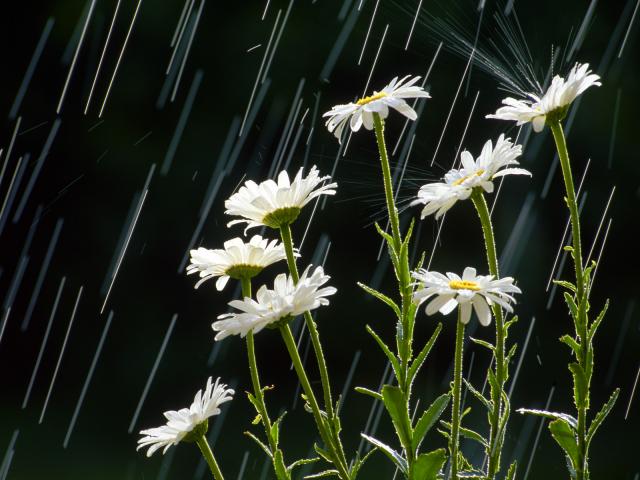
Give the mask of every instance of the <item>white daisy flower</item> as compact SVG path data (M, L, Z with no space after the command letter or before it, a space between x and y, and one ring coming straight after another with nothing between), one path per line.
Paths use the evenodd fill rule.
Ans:
M265 327L286 318L293 317L330 303L325 297L336 293L337 289L333 287L319 288L329 281L330 277L324 274L323 268L318 265L310 276L310 265L303 273L297 284L287 274L279 274L274 281L274 289L269 289L264 285L256 292L256 300L246 297L242 300L234 300L228 304L242 313L228 313L218 316L218 321L214 322L212 326L213 330L218 332L215 338L216 341L221 340L231 335L239 335L244 338L250 330L257 333Z
M525 169L510 167L519 163L516 159L522 154L522 145L515 145L501 134L494 147L493 143L490 139L485 143L481 153L476 159L466 150L461 153L462 168L450 170L444 177L444 182L438 182L425 185L421 187L416 198L410 205L421 204L425 205L421 213L422 219L434 213L436 218L440 217L459 200L466 200L471 195L473 188L481 188L490 194L494 190L493 179L507 175L532 175Z
M553 79L550 86L541 98L532 93L527 95L531 98L527 100L519 100L509 97L501 101L505 106L498 109L495 114L487 115L486 118L516 121L518 126L532 121L534 132L540 132L544 127L547 115L566 108L584 91L592 86L601 86L600 77L589 70L589 64L582 64L576 63L566 79L557 75Z
M240 223L248 223L245 232L250 228L264 225L272 228L276 228L292 223L298 216L302 208L312 200L321 195L335 195L337 183L322 184L331 177L329 176L320 177L317 169L314 165L304 179L302 167L291 182L286 171L279 172L277 183L270 179L258 184L250 180L246 182L242 187L225 202L226 214L243 218L229 222L228 226Z
M231 400L235 393L233 389L228 389L226 384L221 384L219 378L212 385L212 378L209 376L204 393L201 389L196 394L193 402L189 408L184 408L178 411L168 411L164 413L168 423L160 427L143 430L139 433L144 436L138 440L137 450L148 447L147 458L163 447L163 454L172 446L182 441L196 441L197 437L206 433L208 429L208 418L220 413L219 405Z
M215 284L218 291L223 290L230 278L238 279L254 277L266 267L279 261L287 259L283 244L275 240L270 241L255 234L247 244L240 238L235 238L224 243L224 248L212 250L201 247L190 251L191 257L191 262L187 268L187 274L198 273L200 279L195 285L195 289L210 278L219 277Z
M397 76L380 91L374 91L373 95L359 99L354 103L334 106L331 110L323 114L323 117L329 117L326 123L329 132L333 132L336 137L340 142L345 126L349 123L352 131L357 132L363 124L367 130L373 130L373 112L378 113L383 120L389 115L389 106L411 120L415 120L417 116L416 112L408 105L405 99L412 98L430 98L429 94L422 87L414 85L421 77L413 77L409 75L399 80Z
M437 182L424 185L419 189L416 199L411 202L411 206L419 204L425 205L421 212L421 219L434 213L437 220L459 200L466 200L472 194L472 189L465 186L457 185L451 183Z
M418 281L414 284L420 287L413 293L413 301L419 305L432 298L426 308L426 315L432 315L438 311L445 315L450 314L458 305L461 310L460 320L466 325L471 317L472 305L480 322L484 326L488 326L491 321L491 311L489 307L496 303L510 313L513 310L510 304L516 302L510 293L521 293L520 289L513 284L513 277L507 277L495 280L492 275L476 275L476 268L466 267L461 277L453 273L442 274L437 272L430 272L423 269L412 273L412 277Z

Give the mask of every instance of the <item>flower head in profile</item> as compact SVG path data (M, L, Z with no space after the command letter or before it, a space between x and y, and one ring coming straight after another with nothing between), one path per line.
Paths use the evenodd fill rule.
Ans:
M219 377L213 384L210 376L204 391L198 391L191 406L177 411L168 411L164 413L167 423L160 427L143 430L139 433L144 436L138 440L137 450L148 447L147 453L148 457L163 447L163 454L172 446L182 441L195 441L200 436L206 434L208 427L208 418L220 413L220 405L233 399L234 389L228 389L226 384L220 383Z
M228 226L240 223L247 223L245 231L252 227L265 226L276 228L292 223L298 216L302 208L315 198L321 195L335 195L337 183L325 183L331 176L321 176L314 165L305 178L302 167L291 182L286 170L279 173L277 181L269 179L258 184L250 180L246 182L238 191L225 201L226 214L243 218L229 222Z
M394 109L412 121L417 118L417 114L407 103L404 99L417 98L430 98L429 94L421 87L414 84L420 80L420 76L412 77L408 75L399 80L396 76L391 82L380 91L376 91L371 95L347 104L334 106L331 110L323 114L323 117L329 117L326 123L329 132L333 132L340 142L345 127L348 123L352 131L357 132L363 124L367 130L373 130L373 114L377 112L383 120L389 115L389 108Z
M461 153L462 168L450 170L444 177L444 181L424 185L420 189L416 198L410 205L423 204L424 208L421 213L421 219L435 212L436 219L440 217L458 201L469 198L474 188L480 188L489 193L494 191L493 179L507 175L532 175L527 170L512 167L520 163L516 160L522 153L522 145L515 145L501 134L494 146L493 142L489 140L485 143L480 155L476 159L466 150Z
M557 114L560 119L565 115L566 109L579 95L592 86L601 86L600 77L589 70L589 64L582 64L576 63L569 73L566 79L557 75L552 80L551 84L545 93L540 97L530 92L528 100L519 100L509 97L501 102L505 105L498 109L495 114L490 114L485 117L514 121L519 125L532 122L534 131L539 133L543 129L549 114Z
M330 277L324 274L323 268L319 266L310 275L311 265L303 273L296 285L290 275L280 274L275 278L273 290L263 285L256 293L256 300L249 298L233 301L228 304L241 312L221 314L211 327L217 332L215 340L221 340L231 335L246 336L249 331L256 333L264 328L281 320L292 317L328 304L329 302L325 297L335 294L337 290L333 287L320 288L329 281Z
M419 287L413 294L413 301L418 304L430 300L426 308L426 315L432 315L438 311L446 316L459 306L460 310L460 320L465 324L469 322L473 307L480 322L483 326L488 326L491 321L491 311L489 307L495 303L509 312L513 311L511 305L516 300L509 294L522 293L520 289L513 284L513 278L509 277L497 279L490 275L485 276L477 275L475 268L466 267L461 277L453 273L442 274L437 272L430 272L423 269L412 273L412 277L418 281L414 284Z
M235 238L224 243L224 248L211 250L202 247L190 251L191 261L187 268L187 274L199 273L200 280L195 284L195 289L210 278L218 277L216 288L219 292L224 288L230 278L238 279L254 277L266 267L279 261L286 259L286 255L283 245L275 240L270 241L255 234L247 244L240 238Z

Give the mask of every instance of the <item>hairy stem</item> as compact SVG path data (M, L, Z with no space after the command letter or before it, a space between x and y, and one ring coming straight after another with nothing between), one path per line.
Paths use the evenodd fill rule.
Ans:
M576 303L578 307L578 313L575 328L580 347L580 353L577 359L579 364L586 371L586 390L582 399L576 406L578 411L577 439L578 443L578 465L576 465L576 480L588 480L589 476L586 439L587 431L587 413L590 400L589 388L591 373L587 365L588 359L593 357L592 345L588 338L588 331L586 305L587 285L585 285L584 268L582 261L582 251L579 213L575 189L566 141L559 117L549 122L549 126L552 132L556 145L564 181L566 193L566 202L570 212L572 235L573 256L576 279Z
M348 471L348 467L340 448L336 448L334 441L334 437L327 427L326 422L322 419L323 415L321 411L298 352L295 340L287 323L280 327L280 331L305 394L306 400L312 411L318 430L325 445L329 449L334 461L334 465L338 471L339 477L343 480L349 480L350 476Z
M451 469L451 480L458 480L458 461L459 441L460 419L461 388L462 378L463 352L463 345L465 325L461 322L461 308L458 306L458 318L456 330L455 358L454 363L454 382L452 394L452 410L451 433L449 440L449 445Z
M206 461L209 466L215 480L224 480L222 473L216 461L212 451L205 436L203 434L196 442L202 454Z
M504 324L504 318L502 310L499 305L495 304L492 307L496 325L495 366L496 379L500 389L500 392L493 392L492 399L494 406L490 416L490 437L488 457L487 478L492 480L500 469L500 460L504 433L500 426L502 422L506 429L506 421L501 421L504 410L502 394L507 377L505 361L505 342L507 333ZM499 278L499 269L496 250L494 233L490 213L485 199L481 189L474 189L471 198L481 221L489 271L495 278Z
M325 409L330 418L333 419L334 413L331 390L328 371L316 324L309 312L305 312L304 317L306 325L308 329L316 357L321 378L321 382L323 390ZM280 227L281 238L286 252L288 266L292 277L296 284L299 280L299 275L294 252L294 246L291 233L290 226L287 224Z

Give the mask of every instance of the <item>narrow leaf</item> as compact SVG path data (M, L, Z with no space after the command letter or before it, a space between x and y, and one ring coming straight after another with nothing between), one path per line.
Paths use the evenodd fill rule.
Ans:
M442 329L442 324L443 323L439 322L434 332L430 338L422 349L418 355L413 361L410 367L408 375L408 383L412 384L414 379L429 353L433 346Z
M372 336L378 344L391 363L397 378L399 376L401 369L397 357L393 354L389 348L370 326L366 325L366 329Z
M572 415L562 413L543 410L521 408L516 411L522 414L527 414L539 416L549 418L555 420L559 419L564 421L568 423L574 430L577 429L577 421Z
M368 293L381 301L390 307L394 312L399 319L401 318L401 313L400 309L396 303L390 298L378 291L362 283L358 282L357 285Z
M419 447L425 436L437 421L449 403L450 399L450 394L443 394L434 400L434 401L424 412L416 424L413 434L412 445L413 451L417 454Z
M607 299L603 308L597 317L594 321L589 328L588 334L588 338L590 342L592 342L596 332L602 321L608 309L609 304L609 300Z
M383 398L381 394L379 393L364 387L355 387L356 392L370 396L378 400L382 401Z
M586 438L587 450L596 432L615 405L619 395L621 389L617 388L612 394L607 402L603 406L599 412L595 416L588 430Z
M408 475L408 468L407 461L397 452L387 445L380 441L376 439L365 434L361 433L361 436L390 458L390 459L401 471L404 475Z

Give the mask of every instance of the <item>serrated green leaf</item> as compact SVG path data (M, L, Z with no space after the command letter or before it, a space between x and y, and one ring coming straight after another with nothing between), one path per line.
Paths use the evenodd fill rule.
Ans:
M408 406L403 394L398 386L384 385L382 390L383 402L391 418L395 428L395 431L403 447L407 451L411 449L412 428L408 410Z
M488 442L483 436L476 432L468 428L460 427L459 434L464 437L470 440L473 440L479 443L487 449L489 445ZM439 422L451 431L452 426L450 422L440 420L442 421Z
M301 459L295 461L287 467L288 473L292 473L295 468L309 464L314 463L320 460L321 459L317 457L313 457L315 458Z
M282 451L279 448L275 453L273 463L276 476L280 480L290 480L290 474L285 465Z
M608 309L609 304L609 300L607 299L603 308L597 317L594 321L589 328L588 335L589 342L592 342L596 332L602 321Z
M420 352L415 358L411 364L409 370L407 383L412 384L414 379L429 353L438 337L442 329L442 324L443 323L439 322L434 332L430 338Z
M361 436L385 454L400 470L405 476L408 474L408 465L406 460L399 453L394 450L389 446L378 440L365 434L361 433Z
M339 477L339 472L334 469L330 469L332 470L327 470L315 474L311 474L304 477L304 479L312 479L323 478L333 476Z
M574 284L570 282L566 281L558 280L553 280L553 283L557 285L566 288L574 293L578 292Z
M574 431L568 423L563 419L559 418L549 423L549 429L553 437L569 458L574 469L576 468L579 463L579 452L576 437Z
M596 432L613 408L614 407L619 395L620 390L618 387L612 394L607 402L603 406L599 412L597 413L589 427L586 437L586 445L587 451Z
M443 394L434 400L434 401L423 413L417 423L413 432L412 447L415 454L417 454L421 443L428 432L438 420L441 415L449 403L450 399L450 394Z
M575 322L577 322L578 318L578 308L572 296L572 295L565 291L563 295L568 307L569 307L570 313Z
M399 362L397 358L391 351L387 345L384 342L375 332L368 324L366 327L367 332L373 337L389 360L392 366L397 378L399 378L401 370Z
M359 393L367 395L381 401L383 399L381 394L377 392L364 387L355 387L355 391Z
M493 352L495 351L495 346L488 342L483 340L472 337L468 338L474 343L481 346L486 348Z
M588 408L588 381L584 370L582 366L576 363L570 363L568 367L572 374L574 386L574 398L575 404L578 409L584 407Z
M517 466L517 462L514 461L510 466L508 470L506 475L505 480L515 480L516 476Z
M319 456L330 464L332 461L331 454L330 456L329 452L320 447L317 443L314 443L314 449Z
M357 285L368 293L384 303L390 307L394 312L399 320L402 315L400 309L396 303L390 298L378 291L358 281Z
M420 454L416 459L412 466L412 471L410 476L411 480L436 480L447 459L447 455L445 449L439 449L428 453Z
M243 433L252 439L253 439L268 456L273 459L273 456L271 451L269 447L259 439L252 433L248 431L246 431Z
M472 384L465 379L463 381L470 392L486 407L489 412L492 412L493 408L492 402L484 396L481 392L474 388Z
M569 346L572 350L576 358L579 358L580 352L580 346L578 342L572 337L566 334L559 338L560 342L561 342Z
M521 408L516 411L521 414L528 414L543 417L549 418L555 420L559 419L567 422L569 426L575 430L577 427L577 419L570 415L565 413L548 411L544 410L532 409Z

